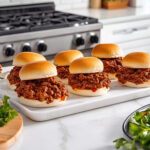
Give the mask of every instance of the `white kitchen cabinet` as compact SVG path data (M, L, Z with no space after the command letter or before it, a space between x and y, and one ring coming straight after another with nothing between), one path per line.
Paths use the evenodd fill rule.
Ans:
M148 46L139 47L127 49L124 49L124 55L125 55L131 52L145 52L150 53L150 44L149 46L147 45Z
M101 32L101 43L115 43L119 44L119 46L123 48L125 52L126 53L136 51L142 51L149 52L150 54L150 19L146 19L142 20L141 18L141 20L126 22L112 24L104 25L104 26Z
M117 44L124 50L125 54L126 54L132 51L132 52L135 51L142 51L150 53L150 38L145 38L147 39L142 39L125 42L119 43Z
M102 43L109 42L113 42L117 43L130 41L133 40L137 40L143 38L150 38L150 19L146 19L148 20L141 20L129 22L127 22L112 24L104 25L104 26L101 33L101 41Z

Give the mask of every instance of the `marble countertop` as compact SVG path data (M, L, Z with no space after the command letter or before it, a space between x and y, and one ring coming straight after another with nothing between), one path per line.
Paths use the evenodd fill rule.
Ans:
M150 19L150 10L149 12L150 6L146 6L148 7L135 8L129 7L125 9L110 10L104 9L79 9L67 10L68 12L73 13L79 14L82 15L94 17L100 19L100 21L104 24L110 24L120 22L128 21L132 21L140 19Z
M23 132L20 138L9 150L51 150L108 150L115 150L114 143L113 145L113 140L121 137L125 137L122 131L122 125L127 116L135 110L149 103L150 97L146 97L123 103L93 110L69 116L48 121L42 122L36 122L29 119L22 114L23 118L24 124ZM4 67L3 72L10 70L11 67Z
M23 134L20 138L10 149L11 150L67 150L115 150L114 145L112 142L115 139L121 137L125 137L122 131L122 124L126 117L132 112L136 109L144 105L149 104L149 97L148 97L128 102L107 107L86 112L57 119L44 122L35 122L23 116L24 124Z

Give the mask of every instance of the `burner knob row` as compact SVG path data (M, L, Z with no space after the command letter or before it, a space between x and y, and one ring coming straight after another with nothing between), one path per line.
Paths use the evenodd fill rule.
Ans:
M13 56L15 53L15 51L12 45L11 44L7 44L4 48L3 52L4 50L4 55L8 57ZM37 42L36 46L36 50L39 52L43 52L47 51L47 46L43 40L42 40L38 42ZM30 43L24 43L22 46L21 51L24 52L31 52L32 51L32 47L31 47Z
M40 52L45 52L47 50L47 46L44 42L44 40L43 42L42 40L38 42L36 48L37 46L37 50ZM25 43L22 48L22 52L31 52L32 50L30 43Z
M78 46L83 46L85 43L85 41L81 34L77 34L75 38L75 45ZM91 33L90 36L89 41L91 44L95 44L99 42L99 38L98 35L94 34L96 33Z
M47 49L47 45L43 42L45 41L39 41L37 44L37 50L40 52L45 52ZM22 48L22 51L25 52L31 52L32 50L32 49L29 43L25 43Z

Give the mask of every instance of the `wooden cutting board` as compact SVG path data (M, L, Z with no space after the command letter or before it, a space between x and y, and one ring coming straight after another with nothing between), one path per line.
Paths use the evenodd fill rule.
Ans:
M0 150L7 150L9 146L10 147L13 143L14 144L21 134L23 126L23 120L20 114L19 115L9 122L9 123L2 127L0 127Z

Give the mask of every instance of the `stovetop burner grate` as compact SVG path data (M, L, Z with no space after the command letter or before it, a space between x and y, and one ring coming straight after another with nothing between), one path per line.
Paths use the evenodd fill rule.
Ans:
M20 13L19 10L19 6L16 12L16 10L13 11L17 13L11 13L13 12L9 10L11 9L10 7L8 12L12 12L7 14L6 13L1 13L0 15L0 35L4 35L18 33L27 32L44 30L49 29L55 29L67 27L72 27L78 24L80 27L80 25L84 25L96 23L98 22L98 20L93 18L78 15L62 12L49 9L51 10L48 10L44 11L43 7L39 12L39 8L37 12L36 10L34 5L34 11L30 11L32 10L31 7L29 12L25 11L26 10L25 8L23 9L20 8ZM6 7L5 10L4 12L6 11Z

